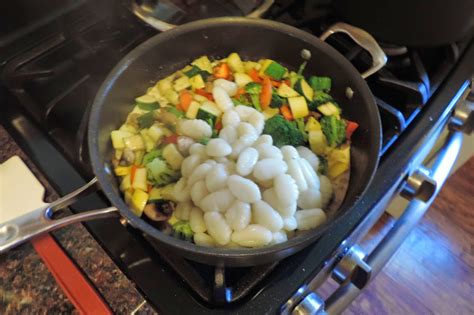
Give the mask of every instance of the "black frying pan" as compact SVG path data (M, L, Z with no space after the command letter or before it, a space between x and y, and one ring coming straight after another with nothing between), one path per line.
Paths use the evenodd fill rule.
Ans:
M46 227L29 229L27 234L23 233L24 225L16 223L20 232L15 235L12 227L0 225L0 231L12 231L13 241L0 242L0 251L8 249L40 232L48 231L68 223L105 216L118 211L131 225L152 237L166 249L190 259L212 265L242 266L262 264L282 259L309 245L340 220L354 205L364 193L372 178L378 162L381 139L381 126L378 110L368 86L356 69L339 53L321 40L307 33L284 24L265 20L241 18L216 18L189 23L158 35L148 40L129 53L111 72L101 87L93 103L90 116L88 140L91 162L100 187L114 207L71 216L67 222L48 220L43 220ZM313 54L306 68L306 74L326 75L332 77L333 85L332 94L342 107L344 117L359 123L360 127L352 137L351 164L351 174L347 193L339 209L332 214L326 224L280 244L257 249L239 249L205 248L168 236L132 213L124 202L110 164L113 152L109 133L122 123L132 108L134 98L144 92L153 82L170 74L183 67L198 56L205 55L217 58L226 56L231 52L238 52L243 59L254 60L270 58L278 61L295 70L301 64L300 51L307 48ZM368 35L342 24L329 31L325 36L338 31L351 32L355 39L374 53L380 50L373 40L367 39ZM54 209L71 203L68 197L50 207ZM383 66L383 55L378 55L374 69ZM353 97L348 99L345 92L348 87L353 90ZM92 183L82 190L89 190Z

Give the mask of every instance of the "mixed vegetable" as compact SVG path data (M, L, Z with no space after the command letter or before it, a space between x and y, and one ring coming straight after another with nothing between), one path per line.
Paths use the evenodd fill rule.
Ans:
M297 229L302 230L315 227L324 221L325 215L321 209L327 205L332 195L330 180L348 171L350 163L350 139L359 124L342 119L340 107L330 94L332 83L330 77L303 75L306 62L295 73L274 60L242 61L238 53L231 53L227 58L211 61L206 55L194 60L191 64L163 79L148 89L146 94L135 99L135 106L120 129L110 132L115 154L113 161L115 174L120 178L120 187L126 203L138 217L145 213L146 218L156 223L163 231L181 239L205 246L233 246L256 247L283 241ZM296 192L290 197L291 193L276 194L283 187ZM236 187L255 197L250 200L239 193ZM206 173L212 173L213 178L207 180ZM199 174L198 168L207 169Z

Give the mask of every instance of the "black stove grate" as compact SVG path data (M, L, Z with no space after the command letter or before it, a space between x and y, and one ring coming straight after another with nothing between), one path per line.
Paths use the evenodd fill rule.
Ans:
M214 305L225 305L231 303L239 302L243 300L257 289L259 284L273 271L279 262L251 267L241 267L227 268L219 266L216 267L195 262L177 256L169 253L161 248L154 240L144 235L155 249L160 253L160 257L171 267L197 296L204 302Z

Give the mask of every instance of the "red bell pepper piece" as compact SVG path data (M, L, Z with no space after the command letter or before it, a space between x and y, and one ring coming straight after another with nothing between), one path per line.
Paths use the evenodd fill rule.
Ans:
M359 124L355 122L351 121L347 121L346 126L346 139L350 139L353 133L359 126Z
M248 75L252 78L253 81L258 83L262 83L262 80L259 75L258 71L254 70L256 69L250 69L252 70L248 71Z
M220 65L216 66L213 70L214 77L219 78L227 79L230 75L230 71L229 67L227 63L221 63Z
M271 102L272 96L272 85L271 81L268 77L264 77L262 87L262 91L260 97L260 104L263 110L267 109L269 106Z
M177 134L173 134L173 135L168 136L163 139L163 142L166 144L171 144L169 143L177 144L178 136Z
M188 91L186 90L182 90L179 97L179 107L185 112L187 111L193 99L193 98L192 94Z
M294 119L290 108L288 105L284 105L280 107L280 111L282 115L283 115L285 119L290 121Z
M130 181L133 186L134 179L135 177L136 171L138 167L137 165L133 165L131 166Z
M214 99L211 93L206 92L204 89L196 89L195 92L196 94L206 97L208 100L213 101Z

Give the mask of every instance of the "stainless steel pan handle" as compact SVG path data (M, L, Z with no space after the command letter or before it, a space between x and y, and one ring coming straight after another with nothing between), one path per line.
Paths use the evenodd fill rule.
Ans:
M372 66L367 70L361 74L364 79L368 77L376 72L382 68L387 62L387 58L384 52L378 44L376 40L368 33L361 29L345 23L337 23L328 28L319 38L324 41L329 37L334 34L339 33L344 33L351 37L354 41L364 49L369 52L372 58Z
M63 197L32 212L19 217L0 225L0 254L27 241L38 235L55 230L73 223L108 217L116 216L118 212L118 208L111 207L83 212L55 220L51 218L55 211L62 209L72 204L81 198L89 194L98 190L97 179L95 178L85 185Z
M136 1L132 1L132 12L141 20L159 31L166 31L177 27L177 25L162 21L156 18L148 11L144 10L141 6L136 3ZM274 2L274 0L263 0L260 6L246 16L250 18L259 18L266 12L267 12Z

